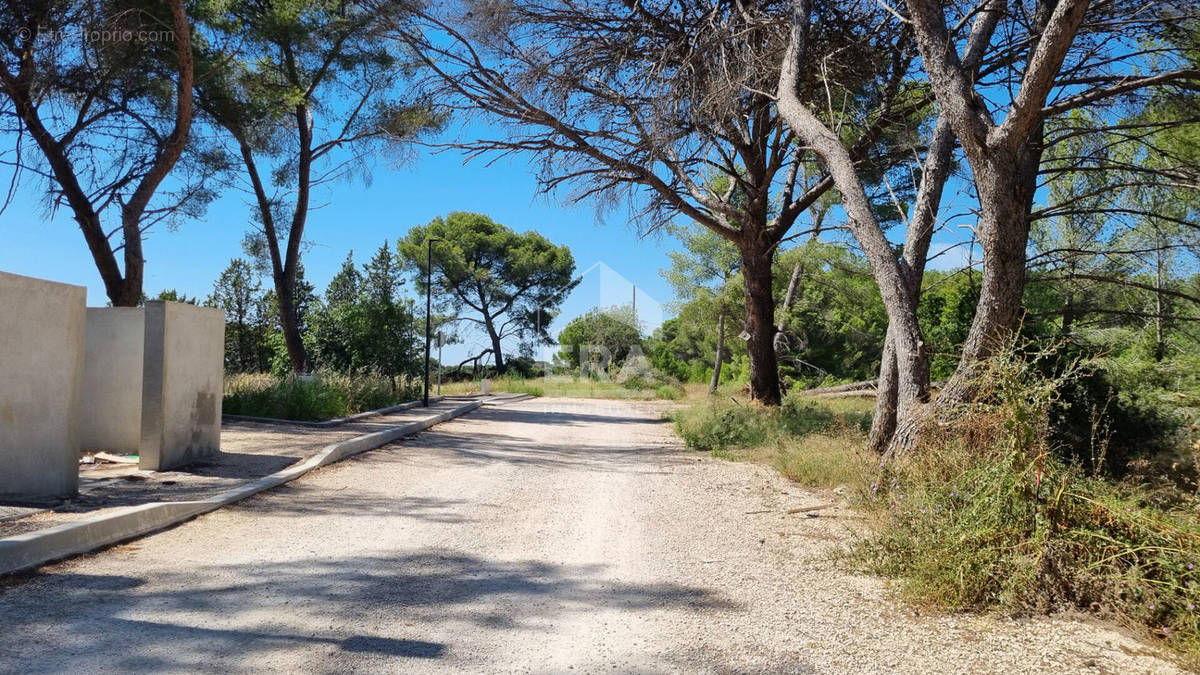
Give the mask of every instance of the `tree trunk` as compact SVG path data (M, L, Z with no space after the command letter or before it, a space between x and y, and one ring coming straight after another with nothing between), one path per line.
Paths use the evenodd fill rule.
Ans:
M893 437L897 426L897 415L899 403L899 378L894 341L890 328L885 339L877 388L876 404L871 428L868 436L867 451L878 455L884 455Z
M802 264L798 262L794 266L789 281L783 304L780 308L779 314L780 314L773 342L776 358L780 359L783 344L784 334L784 330L786 325L787 313L794 304L799 281L803 271Z
M981 217L978 229L983 258L979 299L974 318L963 348L959 366L937 399L940 408L966 403L975 396L979 366L1010 340L1019 327L1022 315L1030 216L1041 156L1041 125L1015 154L998 149L990 154L985 166L975 172L975 181L980 194Z
M279 312L280 324L293 373L304 373L307 368L307 358L301 335L295 301L295 283L296 275L294 270L289 278L287 272L277 272L274 276Z
M503 375L507 369L507 365L503 357L500 341L500 337L495 330L491 317L486 317L485 326L491 340L497 375Z
M753 242L742 242L741 248L745 303L747 308L745 325L750 371L750 388L751 398L767 405L775 406L781 403L781 395L777 361L774 348L775 319L771 247L756 247Z
M950 173L956 140L950 122L942 115L936 124L922 171L920 187L907 230L901 269L911 300L909 308L914 322L922 289L923 275L945 185ZM898 415L901 404L899 384L902 378L908 381L923 377L923 387L910 390L920 396L916 401L904 401L906 412L914 416L918 411L909 403L923 403L928 396L929 355L922 350L919 360L913 363L923 374L901 374L896 356L895 338L889 326L882 355L875 413L867 444L869 451L882 455L887 454L898 425Z
M797 87L806 52L811 6L807 0L795 0L791 40L781 68L777 107L791 128L824 161L842 198L842 203L848 217L848 226L866 257L886 310L889 322L888 333L895 358L897 418L915 417L915 411L928 397L929 367L916 314L919 291L919 273L924 267L924 255L915 269L910 269L899 260L881 228L866 192L856 163L840 137L821 120L800 98ZM936 139L949 136L949 126L938 123ZM881 419L880 431L885 430L887 419ZM897 86L898 79L893 78L893 86ZM885 400L885 413L890 410Z
M710 395L716 392L719 384L724 355L725 325L726 310L723 306L719 313L718 319L716 352L713 373L708 392Z

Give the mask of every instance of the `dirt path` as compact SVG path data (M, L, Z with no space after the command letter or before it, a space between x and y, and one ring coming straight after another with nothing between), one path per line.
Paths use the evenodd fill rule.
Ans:
M0 672L178 671L231 672L568 672L1172 672L1147 646L1114 630L1067 619L1009 620L968 616L924 617L891 600L883 581L842 573L826 557L854 524L852 512L833 508L812 519L783 513L789 508L823 503L829 497L801 490L765 468L729 463L683 451L647 404L541 399L480 411L403 442L311 474L288 486L139 542L51 568L0 590Z

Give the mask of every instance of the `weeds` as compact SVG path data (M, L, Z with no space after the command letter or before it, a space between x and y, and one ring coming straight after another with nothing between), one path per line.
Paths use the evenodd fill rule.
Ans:
M994 357L981 375L979 395L970 405L928 424L918 449L889 468L868 491L865 504L879 515L877 528L856 545L851 558L867 569L900 579L904 593L913 598L943 607L1043 612L1065 607L1077 607L1147 628L1200 663L1200 570L1200 522L1192 496L1177 494L1170 500L1139 485L1111 482L1067 459L1073 455L1053 446L1048 420L1080 370L1067 367L1051 378L1039 373L1012 348Z
M531 379L502 377L488 380L490 392L525 393L538 396L581 398L628 399L644 400L657 399L677 400L686 394L680 387L669 384L656 384L641 380L632 384L596 379L563 375L553 375ZM481 389L478 382L465 381L443 384L443 392L457 394L477 392Z
M789 394L778 409L728 402L714 401L681 411L675 415L676 429L689 448L720 452L732 448L757 446L787 438L794 438L820 433L838 435L864 433L870 427L871 411L862 409L847 409L839 411L824 403L795 394Z
M307 421L325 420L381 408L417 398L420 392L414 383L396 383L386 377L368 374L343 374L322 372L305 379L290 376L283 378L262 374L233 375L226 378L223 411L229 414Z
M788 396L778 410L759 406L713 401L677 412L672 416L677 431L688 447L711 452L715 456L736 460L747 460L773 466L790 479L809 486L867 485L872 465L861 453L865 430L869 429L871 414L866 402L839 403L836 409L828 403L793 394Z

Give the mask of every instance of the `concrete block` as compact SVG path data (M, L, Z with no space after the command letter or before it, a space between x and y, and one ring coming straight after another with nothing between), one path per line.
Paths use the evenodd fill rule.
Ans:
M141 433L139 461L140 469L162 471L179 467L219 452L221 412L223 390L224 314L221 310L172 302L150 301L145 308Z
M84 368L86 288L0 272L0 500L33 500L74 495L77 491L80 442L77 420L81 409Z
M80 419L81 446L84 452L104 451L137 454L141 436L141 420L145 326L145 308L87 308L87 320L83 399L85 403Z

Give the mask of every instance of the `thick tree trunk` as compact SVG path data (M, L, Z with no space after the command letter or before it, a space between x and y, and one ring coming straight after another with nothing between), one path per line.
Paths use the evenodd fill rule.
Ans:
M716 392L719 385L724 356L725 330L725 324L726 312L723 306L719 313L718 319L716 352L714 364L713 374L708 391L710 395Z
M495 330L491 319L488 319L485 324L491 340L497 375L503 375L507 369L507 365L503 357L501 348L500 337Z
M896 430L899 401L899 377L894 342L889 329L883 348L879 377L877 381L877 392L875 409L867 444L867 451L882 456L886 451Z
M741 245L745 305L747 311L745 325L750 371L750 392L752 398L766 405L780 405L781 395L777 361L774 348L775 319L771 247L755 247L752 242Z
M975 396L980 365L1011 339L1019 327L1022 315L1030 216L1041 156L1040 127L1017 153L992 152L985 167L975 172L975 180L980 193L981 217L978 229L983 258L979 301L962 353L959 366L937 399L939 409L966 403Z
M1011 103L999 123L980 96L977 72L980 58L1008 7L1003 0L984 2L975 18L961 61L951 38L943 5L935 0L911 0L908 12L929 80L943 114L953 124L976 184L980 208L979 241L984 253L979 303L956 372L937 398L937 407L943 410L972 399L977 394L979 366L1016 331L1021 317L1030 211L1041 157L1045 111L1043 107L1089 8L1088 0L1039 1L1032 12L1020 88L1012 94ZM911 429L897 430L897 435L913 436Z
M287 273L275 273L274 280L279 311L280 325L289 357L292 373L304 373L307 369L307 359L299 324L295 296L295 273L293 272L289 280Z

